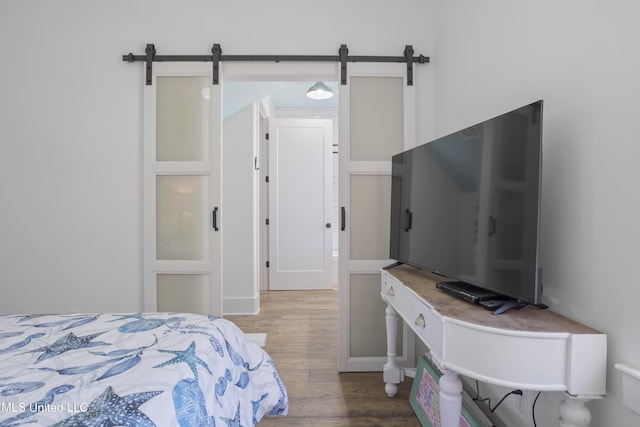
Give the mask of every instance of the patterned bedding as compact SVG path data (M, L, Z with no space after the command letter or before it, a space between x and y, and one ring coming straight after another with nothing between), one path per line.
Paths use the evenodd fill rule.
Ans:
M27 426L182 426L224 427L254 425L266 414L286 414L288 403L287 393L272 360L262 348L247 340L242 332L231 322L215 317L181 313L138 313L132 314L15 315L0 315L0 427Z

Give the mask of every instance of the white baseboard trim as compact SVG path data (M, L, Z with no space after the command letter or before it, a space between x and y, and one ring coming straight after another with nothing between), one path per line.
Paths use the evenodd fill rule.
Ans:
M259 346L264 347L266 343L267 335L266 333L247 333L246 336L249 341L253 342Z
M223 299L223 315L255 315L259 313L260 309L260 299L259 295L252 297L228 297Z

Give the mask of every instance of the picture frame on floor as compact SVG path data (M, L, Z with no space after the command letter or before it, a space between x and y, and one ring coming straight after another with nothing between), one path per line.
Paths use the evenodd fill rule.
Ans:
M439 393L440 389L438 383L442 374L432 363L428 358L423 355L419 360L409 399L410 404L423 427L440 427L440 402ZM459 427L489 427L493 424L489 424L474 411L471 407L474 403L468 399L463 399Z

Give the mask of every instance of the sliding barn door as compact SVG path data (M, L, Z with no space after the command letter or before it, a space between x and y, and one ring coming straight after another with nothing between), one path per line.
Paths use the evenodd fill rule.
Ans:
M380 371L386 359L385 306L380 295L381 268L394 262L389 258L390 204L391 190L391 156L414 145L414 100L413 87L406 84L406 64L349 64L348 86L340 86L340 150L339 193L341 218L339 248L339 371ZM410 361L413 357L412 334L403 333L404 327L400 321L397 355L400 360Z
M152 85L145 86L144 101L144 311L180 311L222 315L220 248L221 213L219 208L220 192L221 101L220 85L212 86L211 64L185 63L154 63Z

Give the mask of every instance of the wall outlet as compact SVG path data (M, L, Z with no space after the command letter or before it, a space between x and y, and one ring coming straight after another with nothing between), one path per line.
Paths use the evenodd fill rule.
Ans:
M526 416L530 416L532 412L533 404L535 400L537 395L537 391L528 391L524 390L522 396L515 396L518 400L517 405L518 408L521 413Z
M523 397L524 393L523 391L523 395L515 395L515 405L521 413L524 413L522 406L523 404Z

